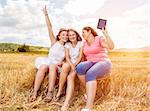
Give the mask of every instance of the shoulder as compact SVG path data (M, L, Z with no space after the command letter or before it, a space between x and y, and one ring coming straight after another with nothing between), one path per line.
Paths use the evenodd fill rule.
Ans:
M101 42L105 40L106 39L102 36L97 36L95 37L96 41L97 41Z
M78 41L77 48L82 48L84 46L84 42L82 41Z
M82 41L78 41L78 44L81 48L84 44L84 42Z
M65 48L68 48L72 45L70 44L72 43L68 42L65 44Z
M97 40L99 40L105 37L102 36L96 36L95 39Z

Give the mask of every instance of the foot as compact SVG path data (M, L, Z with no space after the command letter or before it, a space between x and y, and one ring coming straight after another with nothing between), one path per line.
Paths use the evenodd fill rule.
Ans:
M54 98L55 103L56 102L59 101L63 94L64 93L57 93L57 94Z
M59 101L61 97L59 96L55 96L54 99L55 102L58 102Z
M50 93L49 91L44 99L45 102L50 102L52 100L53 96L52 92L50 90Z
M37 92L33 92L33 93L29 101L32 102L36 100L37 98Z
M86 103L87 99L87 96L85 92L84 96L84 100Z
M60 111L67 111L69 107L69 104L65 104L61 107Z

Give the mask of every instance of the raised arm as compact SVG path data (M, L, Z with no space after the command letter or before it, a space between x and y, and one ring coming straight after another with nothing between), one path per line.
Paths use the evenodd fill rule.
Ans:
M108 47L108 49L112 49L110 50L114 49L114 44L108 33L106 28L104 28L106 29L102 28L102 31L106 39L106 41L103 41L102 44L103 47Z
M47 26L50 39L51 45L52 47L56 41L56 39L53 32L52 27L52 25L49 18L46 6L45 6L43 10L43 14L44 13Z

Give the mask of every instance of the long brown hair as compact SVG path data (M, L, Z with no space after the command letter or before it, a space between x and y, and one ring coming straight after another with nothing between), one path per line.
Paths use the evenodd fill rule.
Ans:
M56 40L59 41L60 40L59 37L61 33L61 32L66 31L68 34L68 30L63 28L61 28L58 33L56 37Z
M88 26L86 27L84 27L83 30L90 31L92 32L90 33L92 33L94 37L99 35L97 33L93 28L92 28Z
M72 29L68 29L68 33L70 31L76 32L75 33L77 37L77 41L82 41L82 39L80 35L76 30Z

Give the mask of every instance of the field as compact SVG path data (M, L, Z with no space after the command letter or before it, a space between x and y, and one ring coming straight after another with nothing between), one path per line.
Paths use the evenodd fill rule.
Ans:
M111 52L109 55L112 61L113 65L112 71L109 77L99 80L98 90L98 94L95 100L94 111L150 111L150 52ZM47 85L47 79L45 79L43 84L39 93L38 99L34 102L29 102L29 101L33 87L34 78L37 71L34 68L34 61L37 56L46 56L46 54L22 53L1 53L0 56L0 110L5 111L57 111L60 107L64 99L64 96L59 103L54 102L46 103L42 100L43 94L44 96L46 91ZM80 111L80 109L84 107L85 104L82 97L83 91L80 90L82 86L78 85L75 92L73 100L69 109L69 111ZM79 83L78 79L75 81ZM56 89L57 91L57 86Z

